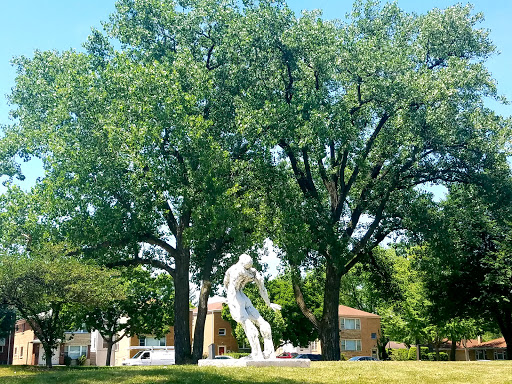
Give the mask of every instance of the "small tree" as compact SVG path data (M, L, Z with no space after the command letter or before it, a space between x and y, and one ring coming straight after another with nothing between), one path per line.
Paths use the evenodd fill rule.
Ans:
M172 280L167 274L161 274L156 277L152 277L150 272L139 268L123 271L123 277L126 287L126 297L114 300L85 313L80 317L80 321L84 323L89 330L96 329L107 343L107 352L106 365L110 366L113 346L125 337L138 334L151 333L159 337L169 332L170 328L174 321L173 305L174 301L174 290Z
M73 258L43 255L29 255L25 253L17 255L0 255L0 296L5 303L14 307L29 324L40 341L44 349L47 368L52 368L51 356L53 351L65 337L65 332L71 328L73 323L72 319L79 309L97 306L122 296L116 272L89 263L85 263Z

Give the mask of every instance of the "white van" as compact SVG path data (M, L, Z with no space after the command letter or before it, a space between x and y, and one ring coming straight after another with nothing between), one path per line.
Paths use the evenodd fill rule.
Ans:
M132 358L124 360L122 363L123 366L134 366L157 365L171 365L175 364L175 350L157 350L142 350L136 353Z

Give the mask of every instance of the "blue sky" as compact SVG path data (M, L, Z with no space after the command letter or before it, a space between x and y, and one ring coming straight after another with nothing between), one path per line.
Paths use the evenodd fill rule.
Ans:
M15 71L9 61L15 56L24 55L30 57L35 50L66 50L71 48L80 50L92 27L101 28L101 21L108 20L108 15L114 11L115 0L1 0L0 5L0 124L9 124L9 107L5 96L14 85ZM512 101L512 38L512 0L473 0L474 12L484 12L485 20L482 27L491 29L491 38L502 53L491 58L487 64L497 81L499 92ZM336 0L288 0L289 6L298 13L304 9L323 9L325 19L343 18L352 6L352 1ZM398 0L398 6L409 12L424 13L432 8L444 8L458 2L454 0ZM43 175L39 163L29 162L24 167L27 178L21 185L26 189L35 183L35 178ZM505 106L494 103L488 105L506 117L512 115L512 105ZM0 194L5 190L0 186Z

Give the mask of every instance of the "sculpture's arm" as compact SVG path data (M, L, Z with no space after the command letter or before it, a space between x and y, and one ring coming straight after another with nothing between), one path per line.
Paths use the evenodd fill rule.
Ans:
M257 285L259 289L260 295L266 304L271 308L271 304L268 295L267 291L264 285L264 280L261 274L256 270L255 271L255 282Z
M230 273L229 268L226 272L223 283L226 290L227 291L229 283L230 276L229 273Z

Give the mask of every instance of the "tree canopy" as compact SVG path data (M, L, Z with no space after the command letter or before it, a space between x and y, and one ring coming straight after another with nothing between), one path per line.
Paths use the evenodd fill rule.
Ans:
M47 367L52 367L51 359L53 352L64 338L66 331L71 331L77 313L82 312L87 308L91 309L121 297L124 293L123 287L119 282L115 272L87 263L81 262L75 258L63 257L55 253L55 248L46 254L2 255L0 259L0 297L4 303L15 308L22 317L28 322L44 348Z

